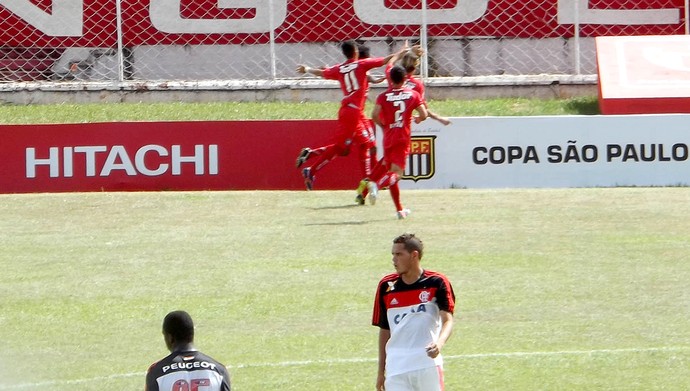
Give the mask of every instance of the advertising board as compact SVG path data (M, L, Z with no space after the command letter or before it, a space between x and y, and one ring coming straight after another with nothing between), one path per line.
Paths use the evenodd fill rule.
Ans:
M277 43L323 42L372 37L404 37L417 36L422 22L421 2L410 0L353 0L344 2L336 0L262 0L247 2L232 0L140 0L122 1L112 0L0 0L0 46L65 47L74 46L115 48L117 44L117 15L122 15L123 45L211 45L266 43L269 39L269 32L273 31ZM442 37L469 37L476 36L533 38L572 37L572 25L578 20L582 38L602 35L627 35L682 34L683 0L641 0L633 2L618 0L559 0L555 1L531 0L429 0L425 18L429 26L428 35Z

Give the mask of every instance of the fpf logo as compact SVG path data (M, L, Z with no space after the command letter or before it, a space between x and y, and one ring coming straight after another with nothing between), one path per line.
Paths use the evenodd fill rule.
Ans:
M410 179L416 182L421 179L429 179L435 175L435 140L436 136L411 136L410 152L403 177L403 179Z

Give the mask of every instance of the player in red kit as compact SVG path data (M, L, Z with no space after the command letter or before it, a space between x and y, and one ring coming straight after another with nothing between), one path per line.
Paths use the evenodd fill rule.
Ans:
M418 123L427 118L428 114L422 98L418 92L404 87L406 71L400 66L394 66L390 71L391 87L377 97L375 106L372 112L372 120L383 129L383 157L378 163L367 183L369 194L370 203L374 204L378 195L378 189L388 187L396 209L398 219L404 219L409 215L410 211L402 206L398 184L400 178L403 174L410 150L411 138L411 124L413 117L413 112L417 110L418 116L413 119Z
M444 125L448 125L452 122L449 119L445 118L430 110L425 99L425 87L422 81L418 79L414 75L419 65L420 57L423 53L423 49L417 45L404 53L400 59L400 65L406 70L406 76L404 86L418 92L422 98L428 113L428 117L437 121ZM395 55L389 63L386 69L386 74L388 77L390 70L398 59Z
M341 46L343 53L347 59L344 63L322 69L299 65L296 71L303 74L308 73L331 80L338 80L343 96L338 114L338 125L332 144L317 148L303 148L298 157L296 164L299 169L312 156L316 159L311 166L303 168L302 172L307 190L312 190L316 173L337 156L346 154L353 143L364 144L368 142L364 138L368 133L364 127L363 115L369 83L367 72L371 69L383 66L394 56L359 59L358 45L353 41L345 41ZM365 172L369 166L369 148L362 148L360 155L361 165Z
M360 159L360 165L361 171L366 177L370 176L373 168L376 164L378 160L377 154L376 133L376 128L374 122L367 116L362 109L361 114L364 132L355 138L357 142L356 148L357 148L361 158L369 156L368 162ZM386 81L385 75L381 76L376 76L369 74L368 77L369 84L378 84ZM359 45L359 58L362 59L371 57L369 48L364 45ZM368 91L364 94L368 97Z
M420 46L416 45L405 51L401 57L396 54L389 62L385 71L387 80L391 85L390 75L390 71L397 61L405 69L406 73L405 79L403 87L409 88L419 93L422 98L423 104L427 110L428 116L444 125L448 125L452 122L445 117L441 116L430 110L425 99L425 88L423 82L415 77L414 75L419 65L420 56L424 54ZM368 183L370 178L365 176L357 188L356 203L363 205L368 194ZM377 169L375 163L372 171ZM370 201L376 201L370 197Z

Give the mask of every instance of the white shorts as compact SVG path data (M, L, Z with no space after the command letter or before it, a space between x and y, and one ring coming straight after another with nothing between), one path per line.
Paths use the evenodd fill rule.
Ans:
M404 373L385 378L385 391L444 391L443 370L441 366L436 366Z

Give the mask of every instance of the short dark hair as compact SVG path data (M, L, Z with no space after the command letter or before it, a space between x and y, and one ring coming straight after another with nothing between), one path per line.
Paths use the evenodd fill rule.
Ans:
M342 51L346 58L350 59L353 58L357 50L357 46L356 42L352 40L347 40L349 41L344 41L341 45L341 47Z
M166 315L163 322L163 332L172 336L176 343L186 343L193 342L194 336L194 325L191 317L186 311L173 311Z
M396 65L391 68L389 75L390 75L391 82L394 84L398 84L402 83L405 79L406 73L405 69L401 66L400 65Z
M423 255L423 242L412 233L404 233L393 240L393 244L403 244L406 251L410 252L417 251L419 255L419 259L421 259Z
M370 51L369 47L361 44L359 46L358 44L359 57L360 59L369 58L370 56Z

